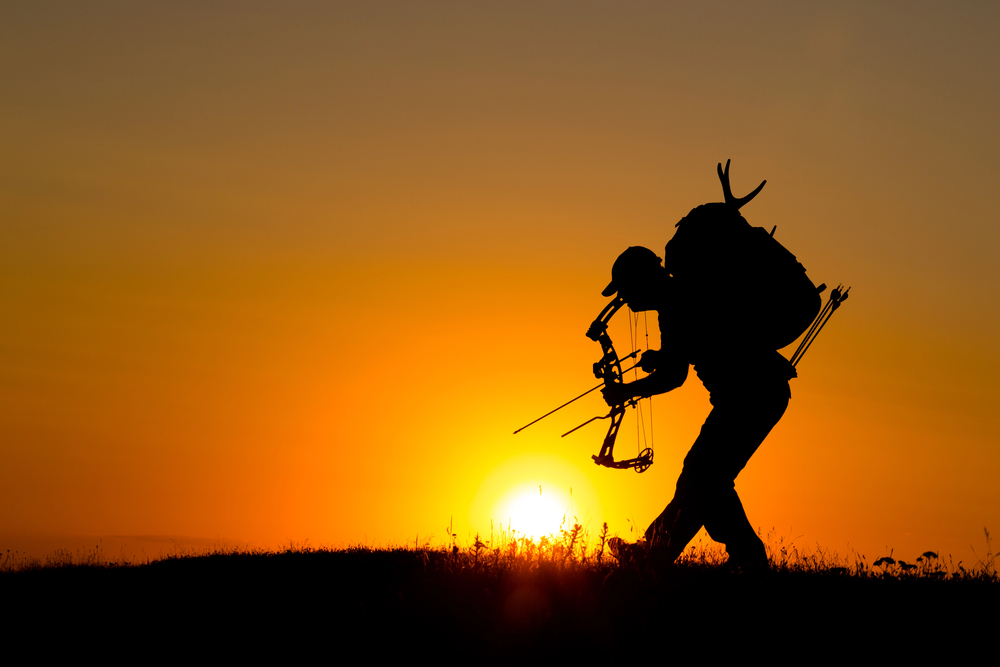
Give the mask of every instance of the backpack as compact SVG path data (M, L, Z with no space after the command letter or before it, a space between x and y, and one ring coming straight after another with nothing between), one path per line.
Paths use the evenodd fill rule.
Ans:
M737 345L762 349L778 350L791 344L811 325L821 309L820 291L807 276L803 265L773 237L774 231L752 226L739 214L739 208L751 200L762 188L765 182L749 195L740 199L733 197L729 186L728 161L724 172L720 163L718 170L726 199L726 203L712 203L696 207L676 225L677 230L665 249L664 266L672 276L681 317L690 340L699 348Z

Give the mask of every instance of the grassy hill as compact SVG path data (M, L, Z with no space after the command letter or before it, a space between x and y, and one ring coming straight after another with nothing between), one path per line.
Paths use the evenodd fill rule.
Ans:
M193 650L227 656L274 652L288 656L323 646L329 657L360 648L363 655L434 656L489 661L608 657L614 659L679 658L761 652L768 655L850 657L860 651L893 657L933 650L960 651L993 636L1000 618L1000 585L991 556L972 569L947 566L931 553L912 564L884 561L869 567L863 559L851 566L784 550L774 554L771 570L753 573L731 572L714 552L692 550L667 571L634 563L619 565L604 549L584 546L577 529L552 540L498 540L496 547L478 540L469 548L291 549L281 552L234 552L169 558L140 565L68 558L7 566L0 576L4 634L15 640L43 629L46 636L80 645L159 647L180 657Z

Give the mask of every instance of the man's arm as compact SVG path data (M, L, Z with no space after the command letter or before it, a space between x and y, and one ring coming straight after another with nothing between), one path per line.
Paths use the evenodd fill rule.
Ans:
M643 368L655 368L650 375L630 383L614 384L605 387L602 392L607 403L612 406L619 405L632 398L639 397L643 398L668 392L681 386L685 381L689 371L689 362L676 355L670 355L661 351L649 351L643 355Z
M673 355L668 356L658 350L655 366L650 375L630 383L636 396L647 397L654 395L668 392L681 386L686 380L689 370L689 363L685 360Z

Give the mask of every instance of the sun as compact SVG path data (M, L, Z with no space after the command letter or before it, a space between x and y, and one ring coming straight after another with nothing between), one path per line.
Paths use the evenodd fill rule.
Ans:
M583 469L574 462L553 454L532 453L510 458L495 466L481 479L468 507L468 524L471 534L497 537L496 530L515 531L514 537L529 537L535 539L552 534L558 534L561 528L568 528L578 522L586 528L592 521L602 522L604 514L599 495L588 475L589 470Z
M513 489L498 502L494 514L502 520L504 526L516 531L521 536L536 538L558 532L559 528L570 518L571 504L569 496L554 488L545 489L542 485L526 484Z

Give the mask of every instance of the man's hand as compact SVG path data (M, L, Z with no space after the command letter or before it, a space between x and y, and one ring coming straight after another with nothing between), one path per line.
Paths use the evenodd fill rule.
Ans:
M646 377L627 383L617 383L605 386L602 391L605 401L611 406L620 405L634 398L644 398L670 391L682 385L688 374L689 364L685 361L674 358L668 354L664 354L660 351L649 351L644 354L640 363L640 367L646 370L645 366L655 364L658 370L652 372Z
M602 390L602 394L605 400L610 407L623 404L634 396L629 385L622 383L614 383L605 386Z
M660 350L648 350L643 353L638 365L647 374L653 373L660 365L662 358L662 354Z

